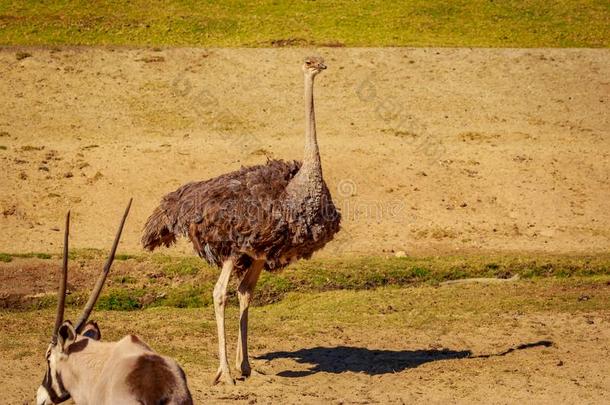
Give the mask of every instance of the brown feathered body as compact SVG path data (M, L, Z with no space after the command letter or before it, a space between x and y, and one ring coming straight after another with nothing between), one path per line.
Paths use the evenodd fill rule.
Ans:
M199 255L211 264L219 266L228 259L234 259L238 273L248 268L253 260L265 260L267 270L281 269L296 259L307 258L330 241L339 229L340 215L332 201L328 188L320 176L309 187L306 176L298 176L302 163L295 161L269 160L267 164L245 167L209 180L189 183L166 195L147 221L142 238L143 247L152 250L161 245L170 246L180 236L188 236ZM295 176L299 178L292 184L296 187L288 187Z

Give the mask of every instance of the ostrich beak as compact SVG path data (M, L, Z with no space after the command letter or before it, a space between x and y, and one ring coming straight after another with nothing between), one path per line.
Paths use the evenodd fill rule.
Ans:
M318 65L319 69L323 70L328 68L327 67L325 64L324 64L322 63Z

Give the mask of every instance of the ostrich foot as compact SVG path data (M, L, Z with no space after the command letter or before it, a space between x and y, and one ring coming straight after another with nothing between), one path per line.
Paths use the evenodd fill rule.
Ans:
M216 385L220 382L222 382L228 385L235 385L235 381L232 377L229 369L228 366L222 367L224 366L220 366L218 370L212 383L212 385Z
M250 366L248 362L245 362L237 366L237 368L239 371L239 377L242 379L246 379L250 376L252 371Z

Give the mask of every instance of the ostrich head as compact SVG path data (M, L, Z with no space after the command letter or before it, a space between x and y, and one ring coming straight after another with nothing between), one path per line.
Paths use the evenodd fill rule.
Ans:
M312 56L305 58L304 63L302 68L304 73L313 77L315 76L323 70L327 68L322 57L318 56Z

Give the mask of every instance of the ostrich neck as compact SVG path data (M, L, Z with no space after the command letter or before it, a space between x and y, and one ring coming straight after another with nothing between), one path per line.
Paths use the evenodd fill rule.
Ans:
M314 78L310 75L305 75L304 79L305 94L304 98L305 104L305 120L306 124L305 139L305 150L303 162L303 167L302 171L318 172L321 178L321 163L316 133L315 112L314 104L313 87Z
M321 162L319 152L319 148L317 143L313 91L313 87L314 77L306 73L304 77L305 95L304 99L305 103L305 144L303 161L301 168L292 180L287 187L287 191L294 196L298 198L302 198L313 193L319 193L323 184L322 175Z

